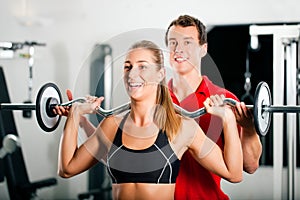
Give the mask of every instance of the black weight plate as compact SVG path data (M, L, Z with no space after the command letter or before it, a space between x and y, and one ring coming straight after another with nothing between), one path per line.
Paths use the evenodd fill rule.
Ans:
M50 112L46 109L50 109L47 103L50 97L51 98L57 99L58 104L62 103L62 99L60 91L58 87L53 83L46 83L46 84L42 86L37 95L36 102L36 118L40 127L45 131L47 132L51 132L55 130L59 124L61 117L62 116L56 115L57 116L52 116L48 114Z

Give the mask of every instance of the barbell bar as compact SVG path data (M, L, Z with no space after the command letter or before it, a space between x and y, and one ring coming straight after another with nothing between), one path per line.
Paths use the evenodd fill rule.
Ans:
M62 101L61 93L58 87L53 83L46 83L39 90L37 95L35 104L10 103L0 103L0 110L36 110L36 118L40 128L46 132L51 132L55 130L59 124L60 120L61 120L61 116L54 114L53 110L56 105L63 106L70 106L76 102L82 103L86 101L86 98L82 97L77 98L73 100L63 103L61 103ZM96 112L102 116L107 117L113 115L119 114L131 108L129 103L110 110L107 110L100 108Z
M54 106L58 105L65 106L70 106L75 102L85 102L85 98L79 98L63 103L61 103L62 99L60 91L58 87L53 83L46 83L46 84L42 86L38 92L36 100L36 104L9 103L1 103L0 106L0 110L36 110L36 118L39 125L43 130L47 132L51 132L55 130L59 124L61 117L61 116L54 114L52 110L53 110Z
M65 106L70 106L76 102L84 102L87 100L81 97L64 103L61 103L62 100L60 91L57 86L53 83L45 83L38 92L36 100L36 104L27 104L5 103L0 103L0 110L36 110L36 118L40 127L47 132L51 132L55 130L60 122L61 116L53 114L53 110L54 106L58 105ZM255 127L258 134L262 136L266 135L269 129L271 118L271 113L296 113L300 112L300 107L295 105L296 106L277 106L271 105L271 95L270 90L266 82L260 82L257 87L255 92L253 105L246 105L246 107L253 110L253 114ZM130 109L130 103L127 103L120 106L110 110L105 110L100 107L96 112L104 117L106 117L119 114ZM186 110L175 104L174 103L174 107L177 112L184 116L192 118L197 118L207 113L204 107L192 112ZM224 98L224 104L235 106L237 102L236 100L229 98Z

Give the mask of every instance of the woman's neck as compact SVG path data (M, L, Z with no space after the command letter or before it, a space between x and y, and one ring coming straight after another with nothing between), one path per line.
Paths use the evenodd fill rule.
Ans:
M130 116L135 125L141 127L151 125L149 124L153 123L153 118L155 106L154 104L149 104L149 102L131 102L131 111Z

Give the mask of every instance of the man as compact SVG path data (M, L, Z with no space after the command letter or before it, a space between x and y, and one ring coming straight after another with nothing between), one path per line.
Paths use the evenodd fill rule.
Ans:
M190 111L198 109L203 107L203 103L207 97L216 94L223 94L227 97L238 100L236 96L227 90L214 84L205 76L201 75L201 59L207 54L207 39L205 27L199 20L191 16L183 15L171 22L166 32L165 39L166 44L170 52L169 62L175 74L168 84L173 102ZM176 182L175 199L229 199L227 195L221 190L220 184L221 178L214 174L208 171L202 166L197 163L189 152L186 152L182 158L179 175ZM240 126L240 139L243 151L243 163L244 171L248 173L254 173L258 167L262 149L260 139L254 128L253 117L243 102L237 104L233 110L234 110L237 121ZM196 119L203 130L212 139L223 149L222 126L219 120L207 114Z

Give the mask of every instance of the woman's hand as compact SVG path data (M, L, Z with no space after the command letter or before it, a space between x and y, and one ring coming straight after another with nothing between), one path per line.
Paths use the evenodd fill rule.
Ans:
M53 113L57 115L64 116L68 116L70 109L70 107L68 106L60 106L56 105L53 110ZM69 90L66 90L66 93L69 101L73 100L73 96L71 90L67 89Z
M73 103L71 110L72 109L73 109L77 111L81 115L89 114L93 114L96 113L96 110L99 109L99 108L101 104L104 99L104 97L98 97L100 98L93 96L87 96L86 98L86 102L82 103L77 103L79 102Z
M100 97L98 98L94 96L87 96L86 98L86 102L84 103L80 103L76 102L72 104L72 107L76 108L77 111L79 111L80 115L88 114L92 114L96 112L94 111L99 108L101 104L104 99L104 97ZM64 116L68 116L69 113L71 108L70 106L60 106L56 105L53 110L53 113L57 115ZM66 93L69 101L73 100L73 96L71 90L67 90Z
M204 105L207 112L211 114L219 117L224 121L228 115L230 113L231 113L230 115L234 114L233 113L231 108L229 105L225 105L224 102L225 96L223 95L212 95L204 101Z

